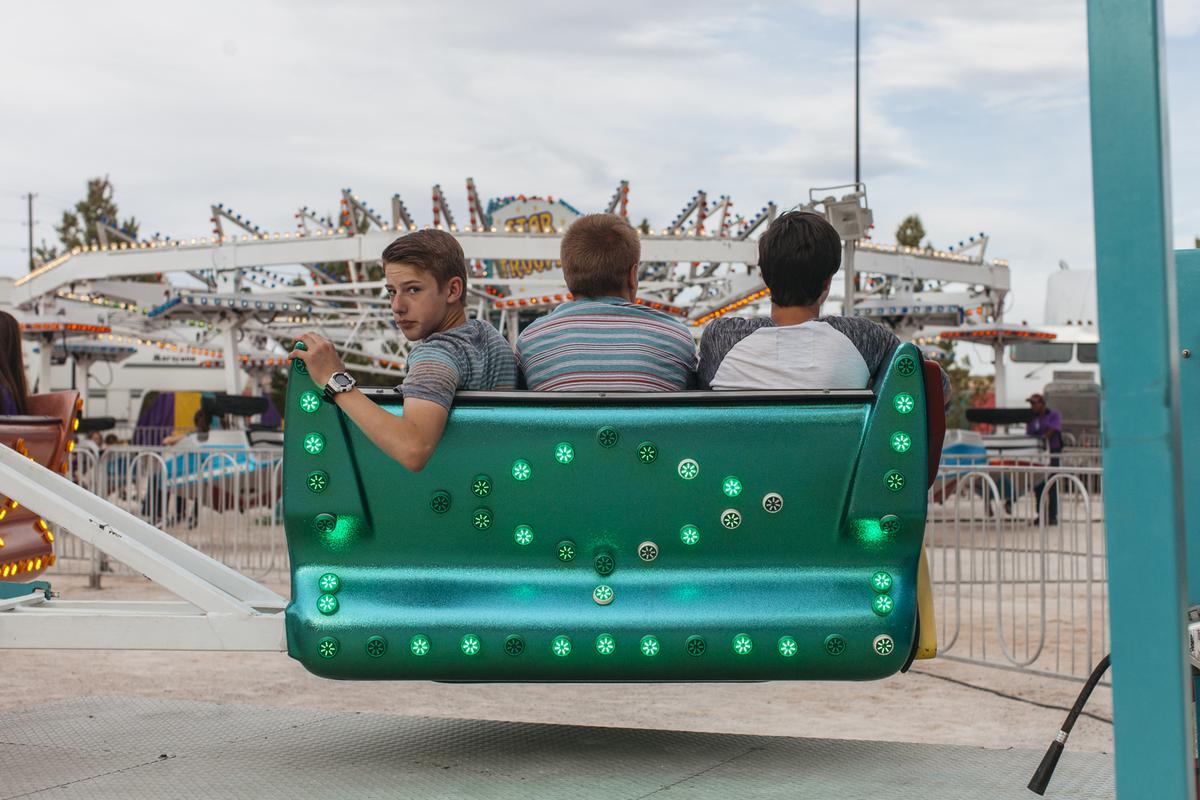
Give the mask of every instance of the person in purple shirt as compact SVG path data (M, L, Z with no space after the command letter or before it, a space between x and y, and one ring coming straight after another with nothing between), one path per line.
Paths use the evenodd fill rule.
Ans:
M0 311L0 415L19 415L27 413L27 387L23 364L22 345L19 325L14 317L6 312Z
M1051 454L1050 467L1059 467L1060 460L1058 454L1063 450L1061 414L1047 407L1043 395L1036 393L1027 398L1035 417L1026 424L1026 435L1036 437L1045 442L1048 450ZM1052 485L1047 505L1048 525L1058 525L1058 494L1056 485ZM1047 480L1043 479L1034 486L1036 502L1036 515L1035 522L1040 520L1041 499Z

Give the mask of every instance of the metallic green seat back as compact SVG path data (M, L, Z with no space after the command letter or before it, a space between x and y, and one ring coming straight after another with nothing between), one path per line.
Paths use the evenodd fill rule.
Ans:
M425 469L415 475L383 454L293 366L286 409L284 504L294 598L286 613L289 653L314 673L332 678L467 681L697 681L882 678L902 668L914 638L917 568L924 527L927 451L924 390L918 352L906 344L898 350L876 392L596 396L464 393L457 398L443 440ZM400 415L400 395L382 390L375 399Z

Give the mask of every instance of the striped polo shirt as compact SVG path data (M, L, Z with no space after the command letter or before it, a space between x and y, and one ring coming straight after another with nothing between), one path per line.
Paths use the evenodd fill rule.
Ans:
M531 323L519 336L516 346L518 364L527 387L535 391L618 392L680 391L693 385L696 364L695 343L688 329L679 321L659 311L616 297L574 299L557 307L547 315Z

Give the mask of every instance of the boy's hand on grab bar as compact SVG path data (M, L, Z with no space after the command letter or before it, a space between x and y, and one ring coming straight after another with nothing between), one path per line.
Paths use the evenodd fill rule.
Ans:
M317 333L310 332L301 335L297 340L305 343L307 350L295 349L289 354L289 358L300 358L307 367L309 375L318 387L324 387L334 373L346 370L345 366L330 341Z

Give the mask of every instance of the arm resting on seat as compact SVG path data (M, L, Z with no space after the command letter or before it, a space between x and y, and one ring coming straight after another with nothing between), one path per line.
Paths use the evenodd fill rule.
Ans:
M403 416L394 415L368 398L358 388L335 396L336 403L380 450L413 472L420 472L431 457L441 438L448 416L448 411L437 403L415 398L405 398Z

